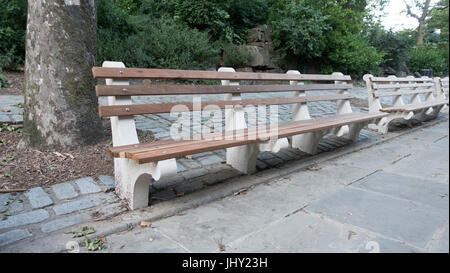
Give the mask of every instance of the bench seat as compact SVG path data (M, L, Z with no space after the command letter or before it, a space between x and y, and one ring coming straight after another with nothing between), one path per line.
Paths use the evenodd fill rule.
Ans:
M252 134L257 128L251 128L243 130L234 130L234 139L226 139L224 132L220 133L213 133L201 140L172 140L161 140L149 143L113 147L108 150L113 157L131 159L138 164L161 161L166 159L183 157L189 155L254 143L259 143L267 141L269 137L275 136L280 138L317 131L321 131L346 125L383 118L389 114L383 113L352 113L329 117L306 120L287 122L280 124L277 131L271 134L268 127L263 139L255 137L251 138Z
M449 102L449 100L444 100L442 101L437 101L429 103L413 104L406 105L401 107L391 107L380 109L381 112L408 112L415 111L432 107L448 104Z

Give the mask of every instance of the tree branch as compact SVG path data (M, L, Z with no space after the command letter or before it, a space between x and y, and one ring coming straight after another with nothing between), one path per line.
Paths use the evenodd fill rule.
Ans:
M413 13L412 13L410 5L405 1L407 0L403 0L403 1L406 6L407 10L407 14L412 17L418 19L416 20L420 20L420 17L417 15Z

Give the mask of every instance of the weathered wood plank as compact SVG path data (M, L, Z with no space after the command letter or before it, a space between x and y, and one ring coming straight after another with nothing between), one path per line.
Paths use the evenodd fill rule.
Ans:
M373 88L376 89L388 89L405 88L409 88L428 87L433 87L434 85L434 83L414 83L412 84L373 84Z
M351 95L345 94L338 94L336 95L326 95L302 97L290 98L277 98L263 99L245 100L223 101L207 101L201 102L202 109L195 109L196 110L201 110L208 106L216 106L223 110L226 107L239 105L243 107L248 106L273 105L290 104L321 101L336 100L341 100L355 98ZM192 102L180 102L178 103L152 104L119 105L109 106L99 106L99 113L100 117L121 116L125 116L149 114L171 113L173 107L182 105L185 106L187 111L194 111L194 105Z
M96 86L96 92L97 96L126 96L149 95L174 95L197 94L213 94L236 93L248 93L271 92L305 91L326 90L341 90L354 88L352 84L316 84L294 85L287 85L245 85L233 86L211 85L133 85L129 86L99 85Z
M347 75L342 76L338 75L303 74L299 75L275 73L235 72L232 73L228 72L207 71L185 70L159 69L129 68L116 68L94 67L92 69L94 78L132 79L156 79L189 80L195 79L198 80L262 80L269 81L276 80L315 81L350 81L351 77Z
M374 93L373 92L374 97L394 96L412 94L417 94L428 93L432 93L433 91L433 89L424 89L420 90L403 90L386 92L382 92L378 91Z

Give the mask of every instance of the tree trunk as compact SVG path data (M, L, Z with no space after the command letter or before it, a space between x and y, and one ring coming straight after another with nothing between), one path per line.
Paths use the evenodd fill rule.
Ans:
M102 124L97 111L98 105L94 90L94 81L91 70L95 63L96 49L96 5L95 0L29 0L26 45L24 124L24 140L26 144L39 147L68 147L78 145L92 144L103 138Z
M422 45L423 44L424 32L424 22L419 20L418 32L416 41L418 46Z

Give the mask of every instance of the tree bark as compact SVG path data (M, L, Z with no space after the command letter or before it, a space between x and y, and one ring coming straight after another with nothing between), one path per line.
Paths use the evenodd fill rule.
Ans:
M418 46L422 45L423 44L424 34L424 21L421 21L419 20L418 32L416 42Z
M94 90L94 80L92 76L91 68L95 65L96 49L96 5L95 0L28 0L28 7L26 50L25 81L24 126L24 140L26 144L37 147L68 147L78 145L92 144L103 138L102 124L97 111L98 105Z

